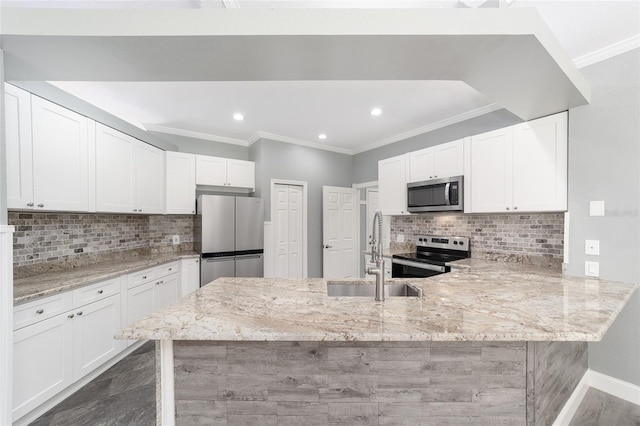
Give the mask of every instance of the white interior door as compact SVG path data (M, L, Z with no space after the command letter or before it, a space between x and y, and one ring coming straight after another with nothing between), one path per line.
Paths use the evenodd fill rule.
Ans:
M301 186L293 185L275 184L275 215L272 219L273 233L276 245L275 262L275 277L284 278L303 278L303 190Z
M353 188L323 186L323 278L336 278L357 277L359 267L357 235L359 203L357 190Z

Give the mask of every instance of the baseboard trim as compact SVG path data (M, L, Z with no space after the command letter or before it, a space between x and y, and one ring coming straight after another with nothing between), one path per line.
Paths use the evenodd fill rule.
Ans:
M635 385L613 377L592 370L588 370L589 374L589 385L594 388L612 395L616 397L637 405L640 405L640 386Z
M593 388L607 393L611 395L629 402L640 406L640 386L635 385L613 377L588 369L583 376L564 406L554 422L552 426L564 426L568 425L575 414L589 388Z
M589 388L589 374L590 370L587 370L560 412L553 424L553 426L564 426L568 425L575 414L581 403Z
M147 341L139 341L134 343L94 370L56 395L51 398L40 405L14 422L12 426L20 426L27 425L34 421L77 391L130 354L143 345Z

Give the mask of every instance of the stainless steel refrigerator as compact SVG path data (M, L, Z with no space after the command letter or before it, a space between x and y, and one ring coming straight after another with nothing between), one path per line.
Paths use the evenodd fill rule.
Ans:
M200 195L197 200L197 214L195 220L195 230L194 247L201 255L201 262L200 285L202 286L220 277L263 277L264 214L263 200L259 198L212 195Z

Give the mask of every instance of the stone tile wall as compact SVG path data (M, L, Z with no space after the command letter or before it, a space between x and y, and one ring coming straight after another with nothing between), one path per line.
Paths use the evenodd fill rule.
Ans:
M431 215L427 214L395 217L391 218L391 242L397 241L398 234L404 234L405 241L415 244L417 236L426 234L463 236L471 239L472 257L489 258L510 258L514 261L531 261L531 263L540 263L534 259L542 259L554 266L561 265L563 257L564 237L564 213L545 213L543 214L519 214L451 215L443 214Z
M94 255L141 249L161 251L171 250L171 235L180 235L181 244L180 249L189 249L193 242L193 217L188 215L173 215L161 216L102 214L9 212L8 223L16 227L14 238L14 267L18 267L45 262L74 261L83 261Z

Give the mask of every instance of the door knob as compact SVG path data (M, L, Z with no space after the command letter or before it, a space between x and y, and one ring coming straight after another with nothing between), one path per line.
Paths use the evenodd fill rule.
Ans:
M322 246L327 249L332 248L332 246L331 246L327 244L328 245Z

